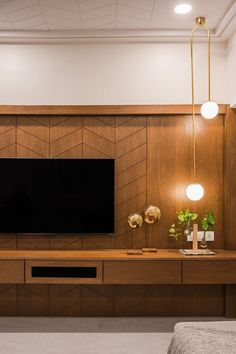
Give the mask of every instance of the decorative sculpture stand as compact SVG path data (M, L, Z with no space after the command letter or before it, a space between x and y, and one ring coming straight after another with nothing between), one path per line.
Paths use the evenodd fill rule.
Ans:
M138 213L132 213L134 214L130 214L128 218L128 222L129 226L133 229L133 248L132 250L128 250L127 253L129 255L142 255L143 253L141 249L136 249L136 229L141 227L143 223L143 219L141 215Z
M143 209L143 213L144 221L147 223L148 247L141 250L144 252L150 252L155 253L157 252L157 248L151 248L151 229L153 224L158 222L160 220L161 216L161 212L159 208L150 204Z

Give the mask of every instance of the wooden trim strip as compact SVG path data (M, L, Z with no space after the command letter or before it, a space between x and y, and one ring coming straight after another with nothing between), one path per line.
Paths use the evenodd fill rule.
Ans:
M177 114L191 114L192 110L191 105L0 105L0 115L153 115L160 114L164 115ZM227 106L228 105L222 104L218 106L220 107L219 114L225 114ZM200 105L196 105L196 113L200 113Z

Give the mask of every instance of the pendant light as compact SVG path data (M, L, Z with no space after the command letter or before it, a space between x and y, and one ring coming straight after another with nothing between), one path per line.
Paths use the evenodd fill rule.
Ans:
M191 59L193 62L193 39L195 31L199 29L202 29L207 31L208 41L208 101L202 104L201 109L201 114L204 118L209 119L215 118L218 114L219 110L218 104L215 102L211 100L211 40L210 29L206 26L205 22L206 22L204 17L198 17L196 20L196 25L193 30L192 32L191 41Z
M204 189L201 184L199 184L196 180L196 125L195 104L195 100L194 79L194 74L193 53L193 39L195 31L200 27L204 26L205 24L205 19L201 17L196 19L196 23L197 23L192 32L190 44L191 54L191 72L192 94L192 125L193 145L192 143L193 151L193 183L189 184L186 189L186 194L187 198L193 201L197 201L201 199L204 195Z

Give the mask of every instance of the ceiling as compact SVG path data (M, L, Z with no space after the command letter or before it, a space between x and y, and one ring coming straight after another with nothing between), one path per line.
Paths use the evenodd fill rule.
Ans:
M193 8L191 13L184 15L177 15L173 10L175 5L182 1L174 0L0 0L0 38L4 39L19 38L33 38L37 39L50 38L54 39L65 38L87 38L91 37L102 38L134 37L157 38L172 38L186 37L193 26L194 20L197 16L205 16L207 19L207 23L217 38L226 39L225 33L235 20L236 10L236 5L234 0L186 0L182 2L191 3ZM236 27L232 26L231 33Z

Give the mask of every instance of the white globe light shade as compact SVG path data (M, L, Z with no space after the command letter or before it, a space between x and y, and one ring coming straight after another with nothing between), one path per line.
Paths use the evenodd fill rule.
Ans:
M197 201L201 199L204 195L204 188L200 185L202 184L194 183L189 185L188 185L186 189L186 194L187 198L193 201Z
M174 9L174 11L178 14L185 14L189 13L192 9L192 6L189 4L185 3L181 3L181 4L176 5Z
M219 110L219 107L216 102L212 101L208 101L204 103L203 103L201 107L201 114L204 118L209 119L215 118L218 114Z

